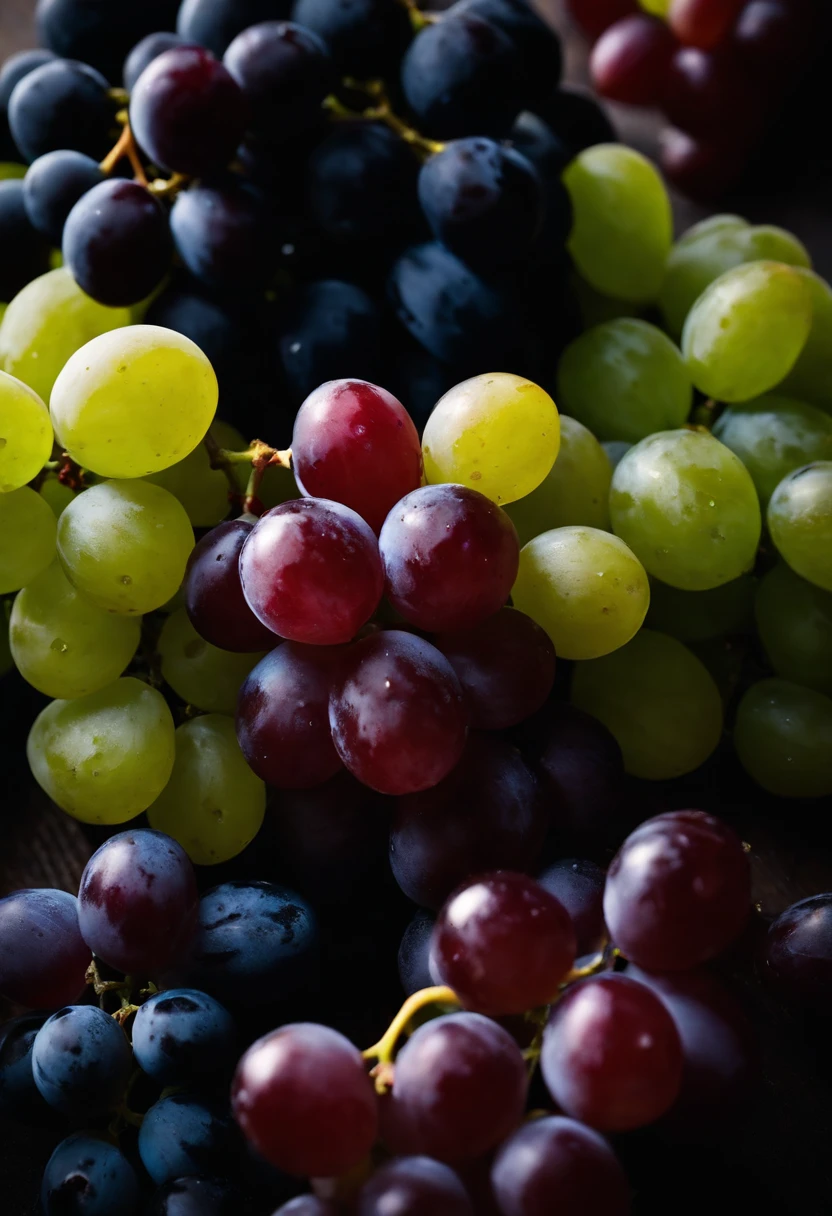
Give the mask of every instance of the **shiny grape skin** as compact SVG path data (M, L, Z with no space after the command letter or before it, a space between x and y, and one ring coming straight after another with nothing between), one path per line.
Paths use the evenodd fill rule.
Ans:
M662 103L670 64L676 44L664 21L644 13L636 13L620 20L606 30L594 46L590 61L591 81L602 96L619 102L642 106L654 106Z
M346 1172L364 1159L376 1137L378 1120L375 1090L360 1053L345 1037L327 1027L310 1023L288 1024L255 1042L241 1058L232 1087L232 1105L235 1117L250 1143L266 1160L289 1173L314 1177L329 1177Z
M421 484L421 450L418 435L409 414L390 392L364 380L342 379L323 384L304 401L295 420L292 441L292 462L296 480L304 494L335 500L353 509L378 533L393 506Z
M522 0L464 0L453 7L456 13L472 12L507 34L522 53L525 76L524 89L530 101L546 101L561 81L563 58L559 34L543 16L543 10L537 10Z
M115 84L119 83L119 72L125 56L138 39L156 30L173 29L176 20L177 0L150 0L140 5L104 5L88 0L37 0L36 15L38 41L57 55L80 60L93 66Z
M88 1133L80 1132L70 1136L59 1144L47 1163L41 1187L41 1203L44 1216L63 1216L75 1213L92 1216L102 1216L106 1212L117 1212L124 1216L132 1216L139 1203L139 1185L132 1166L115 1145Z
M83 63L72 60L57 59L49 61L25 75L14 88L8 104L8 119L12 136L24 159L30 163L47 152L69 148L99 159L107 153L114 121L113 107L107 95L107 81L97 71Z
M122 76L124 88L131 93L137 81L146 67L161 54L172 49L186 44L186 40L173 31L160 31L148 34L134 45L124 62Z
M407 995L441 982L431 964L431 943L435 919L431 914L423 910L419 910L414 915L404 931L398 951L398 969L401 985Z
M398 61L413 35L407 13L383 0L344 0L336 5L327 0L296 0L292 12L294 20L320 37L327 46L339 71L359 79L367 79L387 75Z
M250 26L266 21L288 18L291 5L290 0L183 0L179 7L177 19L177 31L183 38L206 47L216 55L221 56L235 37Z
M671 0L668 18L672 32L685 46L693 46L706 50L713 50L724 41L746 0Z
M261 779L280 789L300 789L318 786L344 767L332 741L328 713L329 700L341 652L335 648L306 646L288 642L277 647L254 667L243 684L239 694L236 721L238 742L248 763Z
M198 900L194 870L185 852L174 840L160 832L141 829L115 834L94 853L84 870L79 890L79 925L84 939L97 956L124 973L143 975L160 974L178 960L191 943L197 928Z
M545 1031L540 1061L543 1078L553 1100L568 1115L604 1132L632 1130L652 1122L668 1111L680 1092L683 1062L681 1042L675 1024L661 1000L642 985L619 974L606 974L571 987L554 1008Z
M199 183L178 194L170 215L170 228L177 253L193 277L211 289L241 293L264 286L275 268L276 256L273 239L273 227L268 210L259 194L230 178L218 183Z
M405 794L431 788L444 778L462 756L467 730L467 713L461 687L448 661L427 642L410 633L392 630L373 634L356 643L344 657L329 699L329 721L335 748L347 768L363 783L384 794Z
M0 1029L0 1117L24 1121L29 1114L36 1116L43 1113L46 1107L34 1081L32 1062L32 1047L37 1033L48 1017L46 1013L27 1013L6 1021Z
M212 645L233 652L254 653L272 649L279 641L275 634L259 621L246 603L241 586L239 570L239 554L254 525L241 518L221 523L209 532L197 543L189 559L184 584L186 609L192 624L199 634Z
M383 590L383 571L376 538L367 524L355 512L341 504L322 499L306 498L281 504L263 515L247 538L240 555L239 564L243 594L256 616L277 634L292 641L320 645L332 645L350 641L376 609Z
M32 224L25 206L25 192L23 183L18 180L0 181L0 238L7 252L0 267L0 293L11 299L32 279L45 273L49 267L49 254L48 243L44 237Z
M339 1216L339 1209L335 1204L311 1194L305 1194L290 1200L275 1211L272 1216Z
M738 937L748 919L751 903L750 866L741 841L730 827L704 812L687 810L657 816L640 825L626 840L610 866L605 889L604 914L613 941L630 961L649 970L685 970L716 956Z
M603 896L606 873L592 861L565 859L552 864L538 875L537 882L554 897L567 911L571 919L576 939L576 953L579 958L601 950L606 936L603 914Z
M0 157L3 161L15 163L20 161L21 155L14 142L9 129L7 113L9 100L14 87L30 72L55 58L51 51L39 49L19 52L8 57L0 68Z
M499 1149L491 1171L492 1182L503 1216L579 1216L627 1216L630 1211L630 1195L626 1175L607 1141L597 1133L574 1120L560 1116L550 1116L530 1120Z
M162 1186L154 1194L147 1209L146 1216L240 1216L244 1210L244 1198L232 1184L224 1180L199 1176L192 1176L177 1179Z
M84 989L86 970L91 960L90 951L80 934L77 899L64 891L43 888L19 890L0 900L0 993L15 1003L32 1008L53 1009L77 998Z
M234 1167L234 1128L228 1111L217 1104L186 1092L179 1092L163 1097L146 1111L139 1133L138 1148L142 1163L156 1185L200 1173L223 1177Z
M780 915L770 927L761 949L760 970L763 978L777 996L789 1004L823 1014L827 1013L832 1005L832 894L821 894L797 902Z
M373 378L381 369L381 319L377 305L366 292L355 284L332 279L305 284L297 291L282 322L278 344L288 391L293 404L299 406L316 389L325 382L358 372L365 378Z
M120 1025L108 1014L96 1006L66 1006L48 1019L36 1036L32 1051L33 1074L38 1089L49 1105L72 1117L85 1118L104 1114L116 1107L122 1099L132 1068L132 1056L127 1038Z
M405 1212L409 1216L475 1216L472 1203L458 1175L447 1166L426 1156L401 1157L382 1165L361 1188L356 1199L356 1216L384 1216L393 1211Z
M97 161L73 150L57 150L39 158L29 167L23 186L24 203L31 223L39 232L47 237L55 247L60 247L65 222L75 203L89 190L105 179Z
M225 66L242 90L250 105L252 130L259 131L265 139L280 142L293 137L320 117L321 104L335 82L333 66L325 43L312 28L290 22L267 21L251 26L238 35L226 50L223 60Z
M169 989L153 996L140 1007L131 1027L132 1045L136 1061L143 1071L164 1086L186 1084L222 1072L235 1061L236 1034L234 1022L227 1010L209 995L194 989Z

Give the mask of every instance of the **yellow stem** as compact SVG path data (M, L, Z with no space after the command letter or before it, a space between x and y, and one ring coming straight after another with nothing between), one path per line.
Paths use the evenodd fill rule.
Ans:
M387 1065L391 1063L398 1040L413 1017L423 1008L432 1004L449 1005L454 1008L459 1008L461 1003L453 990L449 987L441 985L420 990L410 996L404 1003L382 1038L375 1044L363 1052L363 1058L369 1060L377 1060L380 1065Z

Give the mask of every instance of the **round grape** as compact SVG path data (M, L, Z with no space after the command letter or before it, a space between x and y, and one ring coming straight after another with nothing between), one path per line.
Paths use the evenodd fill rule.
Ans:
M185 604L192 625L205 640L220 649L238 652L264 652L275 646L278 640L273 633L255 617L244 598L239 574L239 554L253 526L248 520L240 518L220 524L197 543L189 559L185 581Z
M0 992L14 1003L33 1008L49 1009L78 998L85 985L85 974L90 961L90 951L82 938L78 923L78 907L75 897L61 890L42 888L16 891L0 900Z
M832 461L818 461L789 474L775 489L768 506L767 521L772 540L781 556L797 574L827 591L832 591Z
M802 687L783 679L772 678L759 681L748 689L738 706L734 727L734 745L738 756L747 773L769 793L786 798L823 797L832 793L832 756L828 744L832 727L832 699L811 688Z
M829 1011L832 988L832 894L820 894L794 903L771 924L762 947L761 972L764 980L778 996L790 1004L826 1015Z
M381 1166L363 1186L357 1196L356 1216L383 1216L392 1211L408 1212L408 1216L473 1216L474 1210L471 1200L458 1175L447 1166L426 1156L402 1157Z
M593 434L575 419L561 413L560 420L561 445L556 462L543 482L527 496L508 505L506 511L516 528L522 546L544 532L564 526L581 525L602 529L609 528L608 502L612 471L610 459Z
M137 1210L139 1201L139 1184L132 1166L115 1145L84 1132L70 1135L58 1145L47 1163L41 1187L41 1204L45 1216L57 1216L74 1211L83 1212L83 1216L104 1216L107 1211L118 1211L124 1216L131 1216Z
M131 1072L132 1058L128 1040L120 1025L108 1014L96 1006L67 1006L52 1015L38 1032L32 1051L34 1080L39 1091L49 1105L74 1118L88 1118L106 1114L121 1101Z
M178 1178L209 1173L221 1177L229 1173L235 1164L234 1155L233 1125L229 1114L214 1102L204 1100L187 1092L180 1092L165 1096L148 1109L143 1118L138 1138L138 1148L141 1161L154 1183L160 1185Z
M165 469L147 476L147 480L167 490L183 505L193 526L197 528L214 527L229 514L229 484L224 470L212 468L207 448L200 443L188 456Z
M210 995L194 989L167 989L153 996L139 1008L131 1028L132 1046L136 1061L143 1071L164 1086L188 1084L225 1071L235 1060L236 1033L233 1019L226 1009Z
M575 935L577 957L582 957L600 951L606 939L603 911L604 871L592 861L565 859L549 866L537 876L537 882L559 902L569 915Z
M829 460L832 456L832 418L814 407L784 396L768 394L755 400L731 406L720 415L713 429L714 435L737 455L749 471L764 508L781 480L796 469L813 461Z
M57 525L54 513L46 500L27 485L19 489L0 494L0 594L16 591L30 583L49 567L55 556Z
M760 582L754 603L754 613L759 636L769 661L776 674L784 679L832 695L832 594L800 578L784 563L778 563Z
M52 428L47 408L37 394L25 384L4 372L0 372L0 471L0 492L7 493L22 487L36 476L49 458L52 446Z
M158 639L157 648L161 663L161 672L168 685L187 703L209 712L230 715L234 713L239 692L251 670L263 656L255 653L235 653L219 649L203 639L196 631L190 621L185 607L177 607L167 618Z
M799 268L797 272L809 289L812 299L812 323L809 336L793 368L779 386L779 391L798 400L818 407L828 412L832 411L832 287L818 275L805 268Z

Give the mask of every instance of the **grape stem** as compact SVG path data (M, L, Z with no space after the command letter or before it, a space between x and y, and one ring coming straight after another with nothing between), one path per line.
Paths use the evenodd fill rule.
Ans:
M610 950L608 945L605 945L598 954L591 959L589 963L579 968L573 968L566 976L560 986L561 992L568 986L577 981L594 975L609 968L621 954L617 947Z
M407 10L414 33L418 33L428 25L433 24L442 18L437 14L423 12L413 0L399 0L403 7Z
M129 160L134 173L134 179L145 187L149 185L130 124L128 119L124 125L117 141L113 148L100 164L101 171L109 176L115 168L125 157Z
M407 999L380 1040L362 1053L364 1060L376 1060L377 1064L371 1071L370 1075L375 1078L377 1092L383 1094L392 1085L393 1073L393 1059L398 1041L415 1015L422 1009L430 1005L438 1005L457 1009L461 1007L461 1003L455 993L450 987L440 985L419 990Z
M364 82L349 78L344 78L343 85L350 90L364 93L375 103L362 110L352 110L335 95L328 96L321 105L335 121L374 121L383 122L418 154L425 159L441 151L446 147L444 143L428 139L406 123L393 111L382 81L374 80Z
M99 972L97 960L93 958L85 973L85 982L93 987L96 996L102 997L109 992L118 991L123 992L128 991L128 984L126 980L110 981L103 980Z

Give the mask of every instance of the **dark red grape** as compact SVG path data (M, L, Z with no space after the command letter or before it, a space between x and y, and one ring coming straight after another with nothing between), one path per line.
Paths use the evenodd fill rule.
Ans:
M358 1192L355 1210L357 1216L388 1216L392 1212L400 1213L404 1216L474 1216L474 1210L466 1190L457 1174L447 1166L426 1156L411 1156L396 1159L379 1168Z
M637 0L566 0L566 6L570 14L586 35L593 40L599 37L609 26L623 18L638 11Z
M441 982L431 965L431 941L435 922L435 918L427 912L421 910L416 912L406 928L401 940L397 957L399 977L403 988L407 995Z
M670 63L661 105L670 122L692 135L717 135L724 140L732 131L750 135L756 124L760 110L760 101L738 65L731 58L684 46L674 54Z
M254 1043L243 1056L237 1068L232 1089L232 1105L235 1116L249 1142L268 1162L293 1175L330 1178L358 1165L368 1153L376 1137L378 1117L375 1091L360 1052L343 1036L327 1027L306 1022L282 1027Z
M189 558L184 587L186 609L192 624L199 634L214 646L231 652L253 653L271 649L279 643L275 634L258 620L246 602L240 581L239 554L253 526L249 521L241 518L221 523L205 535L196 545Z
M750 866L741 841L730 827L704 812L688 810L659 815L645 822L628 836L609 868L604 897L604 914L612 939L630 961L652 971L683 971L716 956L731 944L742 931L751 909Z
M662 170L672 185L693 199L704 201L714 200L733 187L740 179L749 159L749 144L736 139L698 139L676 128L666 127L660 134L660 162Z
M274 224L260 195L230 176L221 182L195 184L178 195L170 215L170 228L177 253L191 274L207 287L241 292L265 286L275 267L277 256L273 243Z
M576 952L579 957L599 951L604 943L605 933L603 914L603 899L605 872L592 861L565 859L547 867L538 877L537 881L563 906L570 916L576 939Z
M761 970L764 979L776 994L790 1004L824 1013L832 1009L832 894L821 894L800 901L783 912L771 925L762 947Z
M637 13L616 22L604 32L594 46L590 61L590 68L593 84L601 95L612 100L642 106L653 106L660 102L664 94L669 67L676 43L665 22L644 13Z
M265 138L277 142L285 141L320 117L322 103L334 82L335 73L325 43L312 29L287 21L267 21L249 27L237 36L225 52L223 62L246 96L252 116L250 126Z
M24 202L29 219L34 228L49 239L55 247L60 247L66 219L77 201L89 190L104 180L104 174L95 160L81 153L69 150L58 150L46 154L31 165L24 180L23 189Z
M671 0L668 19L672 31L683 44L706 50L713 50L725 41L746 0Z
M661 1000L644 986L619 974L606 974L571 987L554 1008L545 1031L540 1063L543 1077L552 1098L565 1113L601 1131L626 1131L653 1122L670 1108L680 1092L683 1062L682 1049L676 1026Z
M0 993L15 1003L32 1008L52 1009L77 999L85 985L85 972L91 960L89 948L82 937L78 920L78 904L74 896L58 889L42 888L16 891L0 900Z

